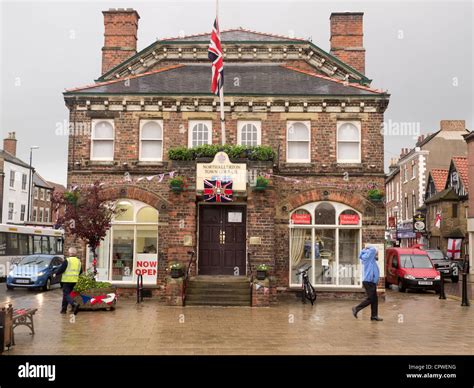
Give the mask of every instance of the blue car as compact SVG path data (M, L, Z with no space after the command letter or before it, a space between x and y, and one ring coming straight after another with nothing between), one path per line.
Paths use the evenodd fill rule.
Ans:
M61 276L54 276L55 272L57 272L64 260L61 256L38 254L26 256L13 266L13 268L7 276L7 289L11 290L16 287L27 288L41 288L45 291L50 290L52 285L60 282Z

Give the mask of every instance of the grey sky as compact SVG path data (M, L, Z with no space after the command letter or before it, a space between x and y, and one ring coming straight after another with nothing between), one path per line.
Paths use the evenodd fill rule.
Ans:
M388 90L393 95L384 120L392 125L387 129L396 131L399 123L419 123L422 134L438 130L440 119L465 119L468 128L473 130L473 5L471 1L425 1L421 2L355 1L350 2L288 1L226 1L220 0L220 29L241 27L259 31L287 35L293 32L296 37L311 38L316 45L329 52L329 18L331 11L364 11L364 45L366 49L366 75L373 80L372 86ZM0 122L3 138L8 132L16 131L18 140L18 156L27 162L31 145L41 146L34 153L34 165L44 178L65 184L67 171L67 136L57 136L57 128L61 129L68 117L62 95L63 89L91 83L99 76L103 41L103 16L101 11L113 7L132 7L140 13L138 48L142 49L158 38L210 31L215 12L215 1L175 1L83 2L60 1L44 2L3 1L1 5L0 54ZM410 147L414 145L413 135L404 136L394 135L385 138L385 162L399 153L401 147Z

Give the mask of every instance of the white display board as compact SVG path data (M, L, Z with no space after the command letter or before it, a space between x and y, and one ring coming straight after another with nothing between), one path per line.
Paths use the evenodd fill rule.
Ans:
M135 275L143 274L143 284L156 284L157 280L158 266L158 256L156 253L152 254L148 253L144 253L140 254L137 254Z

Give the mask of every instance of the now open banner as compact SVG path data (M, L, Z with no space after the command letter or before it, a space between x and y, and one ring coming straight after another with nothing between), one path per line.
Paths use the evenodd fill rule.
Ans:
M137 259L135 273L137 275L143 275L143 284L156 284L157 280L158 264L158 254L138 254Z

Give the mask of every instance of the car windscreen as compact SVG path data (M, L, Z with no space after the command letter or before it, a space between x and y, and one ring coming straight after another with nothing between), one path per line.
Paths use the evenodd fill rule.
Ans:
M427 252L429 256L432 260L441 260L445 259L444 254L440 251L427 251Z
M424 255L409 255L405 254L400 256L401 262L401 267L404 268L420 268L422 269L433 268L433 266L428 256Z
M26 256L17 264L20 266L34 266L37 268L44 268L48 267L51 261L51 257L37 256Z

